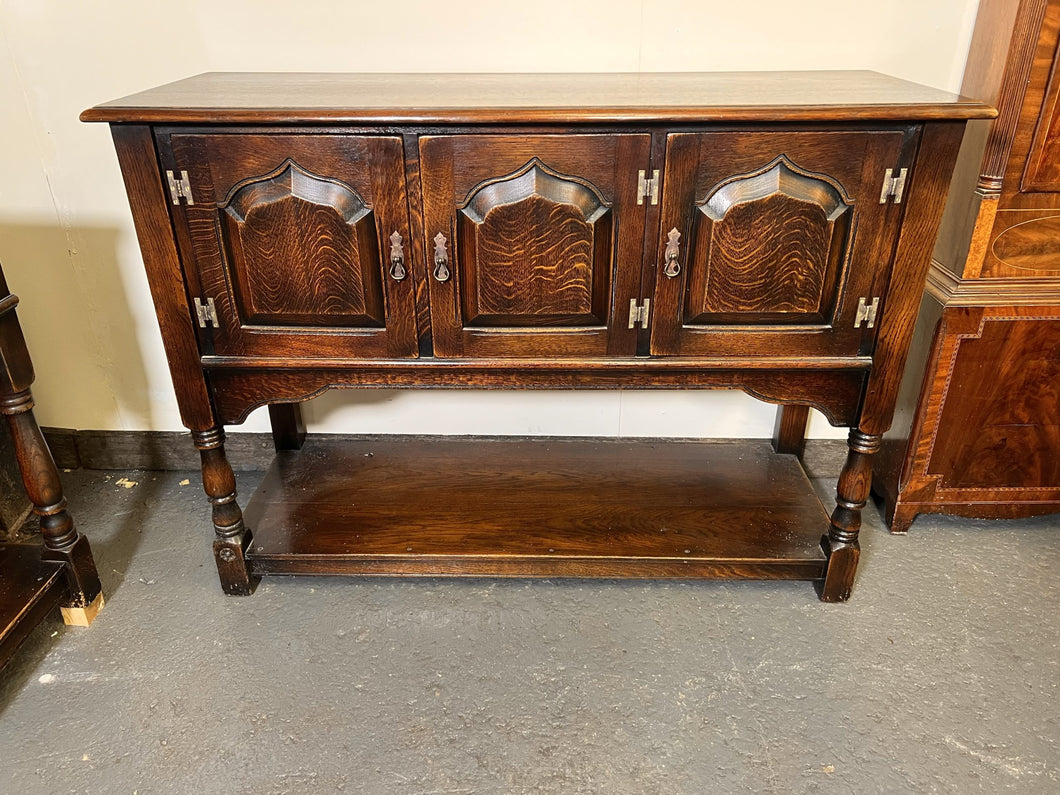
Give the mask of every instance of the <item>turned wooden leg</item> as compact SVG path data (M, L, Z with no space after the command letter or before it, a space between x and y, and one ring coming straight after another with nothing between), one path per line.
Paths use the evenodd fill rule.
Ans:
M862 521L862 512L870 493L872 470L872 455L879 450L882 439L881 434L868 434L856 429L851 429L848 441L848 454L837 485L837 504L831 516L828 534L821 541L828 558L826 575L820 590L820 599L827 602L846 601L850 596L860 552L858 537Z
M0 397L0 411L6 416L26 492L40 521L43 543L42 559L64 563L69 598L61 608L66 624L88 626L103 607L103 596L98 575L87 538L79 533L68 510L57 468L32 411L34 403L30 388Z
M275 449L279 451L284 450L297 450L301 448L306 438L306 428L302 416L300 404L294 403L280 403L278 404L270 404L268 407Z
M215 428L204 431L193 431L192 436L201 456L203 485L212 507L212 518L215 530L214 555L222 587L225 593L231 595L248 595L252 593L257 581L252 575L246 559L245 553L251 542L251 532L245 528L242 512L237 503L235 476L225 454L223 428Z
M779 405L777 411L772 442L775 453L793 454L801 457L805 446L805 438L809 415L809 407L802 405Z

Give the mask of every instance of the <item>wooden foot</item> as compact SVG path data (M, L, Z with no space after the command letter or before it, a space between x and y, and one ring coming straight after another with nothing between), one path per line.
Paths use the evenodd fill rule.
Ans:
M93 602L101 592L101 586L88 540L85 536L78 534L75 540L67 546L54 548L49 547L46 536L41 558L45 560L63 562L68 594L64 604L72 608L81 608Z
M75 626L88 627L93 622L105 605L104 597L102 591L100 592L91 603L84 607L60 606L61 613L65 624L71 626Z
M878 434L867 434L852 428L848 441L848 454L837 487L837 504L831 516L829 532L822 540L822 545L829 559L826 575L820 589L820 600L828 602L846 601L851 593L860 552L858 537L862 521L862 511L867 501L871 485L872 467L872 456L880 447L882 436Z
M224 593L235 596L248 596L254 592L259 578L253 576L246 558L246 551L249 547L252 537L249 531L244 530L242 535L229 538L216 538L213 544L213 550L220 580Z
M809 407L802 405L779 405L777 411L772 441L774 452L785 454L793 454L801 457L805 446L805 438L809 415Z
M919 510L903 505L899 505L892 508L888 507L885 511L885 518L892 534L907 534L913 522L919 514Z
M275 450L279 451L284 450L298 450L303 446L306 436L306 429L302 415L300 404L294 403L281 403L268 405Z
M822 547L828 556L828 562L825 579L819 584L818 593L820 600L826 602L846 602L851 594L860 554L860 547L856 540L852 543L845 544L833 543L826 535L822 540Z
M68 590L67 607L81 608L94 602L101 592L100 582L87 538L79 534L68 510L57 468L32 411L34 403L30 388L0 397L0 413L5 415L10 429L25 489L39 519L44 543L41 559L63 563Z
M201 457L204 489L212 506L212 516L215 533L213 548L215 559L223 591L230 595L247 595L252 594L257 582L248 564L245 553L251 541L251 533L244 525L242 512L237 503L235 477L224 451L224 432L219 427L205 431L194 431L192 435Z

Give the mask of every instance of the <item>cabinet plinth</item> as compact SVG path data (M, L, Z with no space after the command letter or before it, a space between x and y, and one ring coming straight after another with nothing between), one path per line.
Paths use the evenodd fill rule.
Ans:
M200 449L216 535L213 549L226 593L248 594L261 574L288 573L451 575L764 578L815 580L828 602L848 598L858 557L858 534L873 454L888 427L946 187L966 120L994 114L982 103L871 73L596 75L558 76L204 75L91 109L81 118L111 124L184 421ZM337 445L308 440L294 405L330 388L394 387L471 388L734 388L781 405L819 408L834 425L852 426L851 453L831 520L794 458L770 454L767 446L645 442L400 440ZM279 456L242 512L223 446L223 428L268 403Z

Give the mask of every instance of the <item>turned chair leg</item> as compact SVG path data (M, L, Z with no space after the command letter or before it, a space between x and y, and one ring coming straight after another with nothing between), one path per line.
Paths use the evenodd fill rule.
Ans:
M32 411L35 402L28 388L0 398L0 412L6 416L26 492L40 521L43 543L42 559L64 563L69 598L60 608L66 624L84 626L90 625L104 605L102 589L87 538L79 533L69 512L56 465Z
M245 528L242 512L236 500L236 486L234 473L226 457L224 446L225 436L222 428L213 428L205 431L192 431L192 437L201 457L203 485L212 507L212 517L215 533L213 549L222 589L228 595L251 595L258 579L252 575L245 553L251 542L251 532Z
M858 537L862 521L862 512L870 493L872 473L872 455L879 450L882 439L881 434L867 434L851 428L848 441L848 454L837 485L837 504L831 516L828 534L821 541L828 558L826 576L820 588L820 599L827 602L846 601L850 596L860 552Z

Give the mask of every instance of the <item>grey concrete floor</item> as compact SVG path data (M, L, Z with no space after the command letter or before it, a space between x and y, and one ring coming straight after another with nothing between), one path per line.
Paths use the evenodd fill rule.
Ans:
M367 793L1060 792L1060 523L1056 517L1004 523L921 517L908 537L889 537L872 509L864 531L862 563L853 599L845 605L822 605L808 583L300 579L268 577L251 598L225 598L218 587L209 551L208 517L196 473L74 472L65 475L71 505L94 547L107 595L107 606L91 629L66 628L55 618L41 626L0 677L0 793L363 792ZM241 494L248 495L260 476L240 475Z

